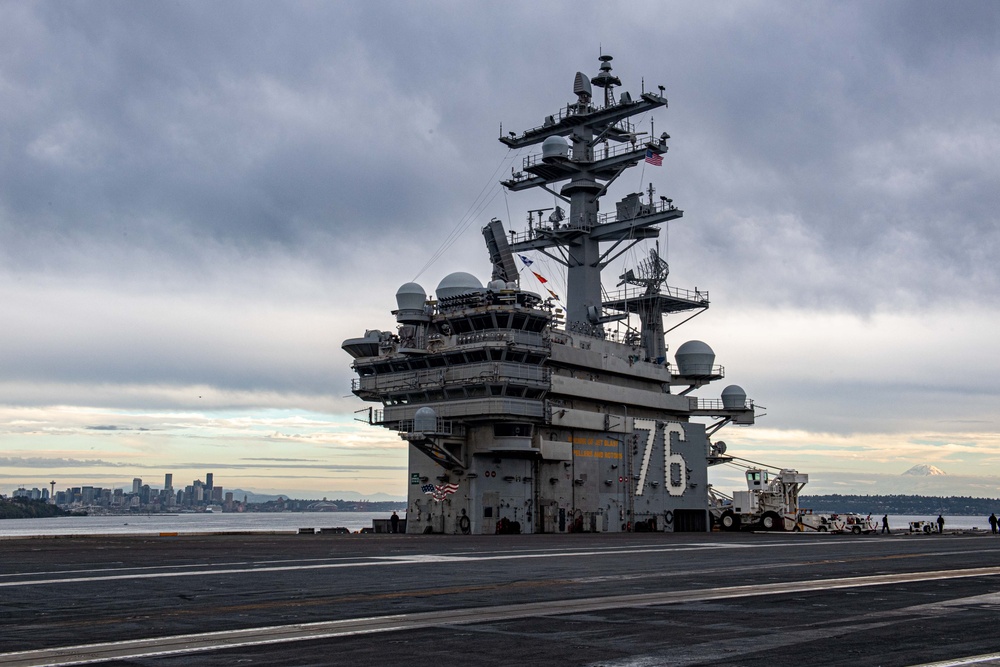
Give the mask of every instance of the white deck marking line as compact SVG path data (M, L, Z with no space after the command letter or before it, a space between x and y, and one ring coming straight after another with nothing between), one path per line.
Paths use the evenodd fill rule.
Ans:
M351 559L347 556L335 558L289 559L254 561L238 561L215 563L197 563L177 565L162 565L119 567L109 567L67 570L52 570L18 573L0 573L0 578L22 577L48 575L59 575L104 572L112 572L158 570L185 569L232 566L257 567L267 564L286 563L300 563L321 562L326 563Z
M184 569L231 566L257 567L282 563L306 563L319 562L326 563L349 560L353 557L343 556L338 558L284 559L275 559L256 561L237 561L217 563L199 563L179 565L167 565L95 568L66 570L48 570L29 572L0 573L0 579L18 577L77 574L103 572L123 572L132 571ZM510 551L475 551L455 552L446 556L459 556L482 557L492 554L510 554ZM622 549L649 548L662 547L662 544L648 544L606 547L607 553L612 554ZM520 553L549 553L557 555L580 548L575 546L563 548L526 550ZM731 548L735 545L721 545L710 543L692 543L684 546L695 548L709 547L720 548L724 546ZM357 556L352 558L373 558ZM421 557L414 554L414 558Z
M902 583L1000 575L1000 566L961 570L898 574L740 586L700 590L638 594L576 600L564 600L439 611L254 628L62 647L0 654L0 667L64 667L113 661L205 652L227 649L432 627L460 625L530 617L682 603L846 588L865 587ZM953 662L947 665L975 664Z
M991 654L986 654L930 663L922 663L910 667L958 667L966 665L980 664L996 660L1000 662L1000 653L993 653Z
M647 547L626 549L618 548L603 550L544 552L511 552L494 555L451 555L417 554L406 556L367 557L356 561L340 559L335 562L322 562L308 565L262 566L250 564L240 567L221 569L216 565L204 564L205 569L195 569L193 565L175 566L166 566L157 569L164 570L171 567L187 568L182 571L139 572L81 577L70 577L0 581L0 588L123 580L227 575L231 574L271 572L405 564L429 564L439 562L471 562L478 561L599 556L645 553L663 553L742 548L776 548L786 546L788 542L774 542L765 544L741 545L706 543L695 545L681 545L670 547ZM829 546L826 542L819 540L802 546ZM953 552L936 552L928 555L941 555ZM12 576L35 576L35 572L26 574ZM302 562L311 562L318 559L310 559ZM980 551L994 551L989 548Z
M641 553L659 553L696 551L702 549L717 549L730 547L712 544L694 548L684 546L651 548L577 551L533 553L517 552L491 556L471 555L446 555L418 554L407 556L370 557L358 561L260 567L249 566L222 569L218 568L178 571L145 572L84 577L49 578L12 581L0 581L0 588L67 583L81 583L120 580L207 576L230 574L271 572L407 564L423 564L439 562L465 562L480 561L615 555Z

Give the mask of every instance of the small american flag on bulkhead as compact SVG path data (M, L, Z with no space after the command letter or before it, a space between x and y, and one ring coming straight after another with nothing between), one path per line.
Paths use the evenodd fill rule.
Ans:
M655 166L662 166L662 155L654 153L652 150L647 148L644 161Z
M453 483L450 483L441 485L426 484L421 486L421 491L426 494L430 494L437 501L443 500L446 496L455 492L458 490L458 485Z

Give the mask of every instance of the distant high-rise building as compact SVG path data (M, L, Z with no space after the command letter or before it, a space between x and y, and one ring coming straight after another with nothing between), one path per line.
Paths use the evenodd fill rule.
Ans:
M134 478L132 486L132 494L138 494L142 485L142 481L141 478Z
M169 490L173 488L172 485L172 473L165 473L164 490Z
M214 474L210 472L206 473L206 477L205 484L206 489L210 491L214 488Z

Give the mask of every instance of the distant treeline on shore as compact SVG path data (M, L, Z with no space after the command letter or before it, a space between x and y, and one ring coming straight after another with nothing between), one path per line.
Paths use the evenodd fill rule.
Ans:
M380 512L403 511L407 508L407 502L393 501L364 501L336 499L328 501L324 501L296 499L282 499L256 503L250 502L246 504L245 511L252 512L284 512L288 511L303 512L327 512L331 511L350 512Z
M21 518L38 518L69 515L70 513L44 501L19 497L10 499L0 499L0 519Z
M966 497L962 496L939 497L912 495L833 495L804 495L799 498L799 508L807 508L820 513L838 512L842 513L853 512L860 514L934 515L971 516L988 515L995 512L1000 512L1000 499Z

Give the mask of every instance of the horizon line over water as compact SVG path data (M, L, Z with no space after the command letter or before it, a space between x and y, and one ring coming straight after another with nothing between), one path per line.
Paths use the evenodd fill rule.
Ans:
M346 528L353 533L372 526L372 519L389 519L391 512L293 512L271 513L224 513L124 515L109 515L0 520L0 538L88 536L101 535L139 536L173 532L183 535L232 532L267 533L296 533L301 528ZM975 515L945 515L945 530L977 530L990 533L988 517ZM937 515L890 515L889 526L892 533L906 533L910 521L936 521ZM873 520L880 526L881 517L872 516ZM399 511L399 519L405 519L407 513Z
M237 532L266 533L295 533L301 528L346 528L353 533L364 528L372 528L372 519L388 519L392 512L324 512L232 513L156 514L117 515L97 515L0 520L0 539L7 537L46 537L107 535L157 535L162 532L174 532L186 534ZM401 519L405 517L405 512L398 512Z

